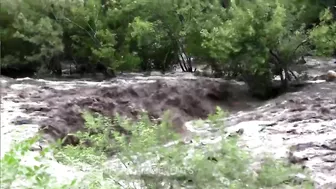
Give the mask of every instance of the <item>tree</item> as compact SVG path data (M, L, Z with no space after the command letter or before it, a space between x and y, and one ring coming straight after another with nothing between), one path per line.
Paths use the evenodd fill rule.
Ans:
M255 94L259 96L268 96L273 90L273 85L272 80L275 75L280 75L282 82L282 88L286 88L291 77L290 65L294 63L297 58L301 56L305 48L306 34L302 28L297 26L297 23L292 18L293 15L286 9L286 5L279 1L274 1L257 0L253 1L240 2L239 5L232 2L231 6L228 10L227 19L222 22L222 24L215 27L211 30L203 30L202 34L207 39L203 41L203 46L210 50L212 57L216 59L219 63L225 65L225 69L231 72L237 72L244 80Z

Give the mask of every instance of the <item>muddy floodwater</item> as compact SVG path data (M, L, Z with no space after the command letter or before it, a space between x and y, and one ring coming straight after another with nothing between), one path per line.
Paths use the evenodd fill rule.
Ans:
M145 77L140 74L136 74L99 82L83 80L49 80L25 78L21 79L13 79L1 77L1 155L8 151L11 143L33 136L38 130L44 129L46 140L51 141L83 128L83 120L80 113L85 109L101 113L107 116L112 116L116 113L135 118L142 110L146 110L151 118L159 118L165 110L169 110L173 113L170 119L176 131L186 135L192 131L191 120L206 118L209 113L213 113L217 105L229 112L228 116L225 120L225 127L233 131L243 128L244 132L241 137L242 144L256 156L265 152L271 153L277 158L287 158L290 162L302 165L312 171L317 188L326 189L336 189L336 82L327 82L318 78L329 70L336 70L336 66L332 60L319 60L311 59L303 69L310 77L304 86L295 91L283 94L273 99L262 101L250 97L246 87L243 83L195 76L191 74L178 73ZM58 170L63 177L71 168L64 166ZM210 131L205 126L203 130ZM214 136L216 131L211 131ZM55 166L62 166L55 163Z

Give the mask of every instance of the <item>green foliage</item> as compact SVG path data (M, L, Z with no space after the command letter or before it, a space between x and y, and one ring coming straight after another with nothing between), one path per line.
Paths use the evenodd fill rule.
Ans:
M1 66L8 67L14 64L23 65L30 63L34 63L27 66L33 65L36 68L42 65L41 63L49 64L50 58L63 52L62 34L62 30L61 26L53 22L49 17L41 16L43 14L49 9L45 7L50 6L50 1L25 1L23 2L6 0L2 2L0 14L1 14L1 38L2 42L1 49Z
M223 121L222 119L226 116L226 112L224 112L218 105L216 108L216 112L214 114L210 114L207 119L209 120L213 127L219 128L223 129ZM202 124L202 123L203 122L199 123Z
M0 162L1 174L1 188L10 188L18 186L23 187L29 189L42 189L46 188L55 189L65 189L74 186L76 182L75 180L68 184L55 184L55 178L47 172L48 165L44 163L40 163L40 165L25 165L23 161L29 152L32 145L38 141L39 137L38 136L25 140L14 145L9 152L5 153L3 157ZM34 159L38 162L42 162L46 155L51 149L50 148L46 148L41 151L40 156L35 156Z
M85 141L90 140L92 145L86 148L84 143L79 144L84 148L79 148L76 146L67 146L56 153L56 157L60 160L70 156L72 165L78 165L79 162L85 162L96 167L83 179L81 187L90 188L136 188L136 186L141 186L141 188L163 188L170 187L179 188L183 186L188 186L194 188L280 188L287 186L292 186L292 188L312 188L312 184L309 181L302 184L298 184L291 181L293 174L303 171L271 159L266 160L256 172L251 166L253 159L247 152L239 148L237 136L225 138L219 143L195 147L179 142L180 136L172 131L172 127L168 124L169 112L164 115L160 123L153 123L144 112L137 121L131 120L121 116L117 115L113 121L101 116L85 112L84 116L88 133L81 132L77 135L81 141ZM101 156L109 157L108 153L98 153L98 149L102 150L111 143L118 148L118 152L111 157L121 162L121 168L111 163L103 163ZM209 115L209 121L223 133L220 135L224 136L225 127L217 121L225 115L221 108L217 108L217 112L213 115ZM127 134L119 132L114 128L121 127L128 131ZM200 138L193 143L199 143ZM58 156L59 153L63 153L62 157ZM91 149L86 152L85 148ZM92 158L97 155L98 159ZM87 153L91 150L91 154Z
M302 42L306 39L306 35L302 28L294 25L291 12L286 9L286 4L283 4L283 1L273 1L258 0L243 2L237 5L233 3L231 7L228 11L228 19L215 27L211 30L203 30L202 33L205 38L202 45L209 50L212 57L218 60L223 64L226 70L240 74L254 92L269 90L272 85L272 80L274 76L279 74L271 69L287 71L289 66L294 63L297 58L301 56L306 49Z
M73 61L93 71L95 64L100 63L114 71L144 71L156 69L164 72L172 69L177 64L185 71L193 71L192 58L199 60L211 66L218 73L232 77L242 77L252 90L258 93L267 93L272 85L272 79L278 75L282 76L284 87L290 79L290 71L291 65L295 64L298 58L311 50L311 45L316 47L316 52L330 55L335 50L335 11L333 16L325 14L323 9L334 7L335 3L329 0L320 1L310 0L282 0L270 1L262 0L240 1L232 1L229 7L223 8L219 0L182 0L178 1L170 0L140 0L136 1L126 0L90 0L84 1L76 0L50 1L34 0L18 1L4 0L0 11L1 45L1 68L32 69L36 71L41 67L53 73L61 74L61 61ZM319 14L325 15L319 19Z
M316 45L317 54L320 55L324 55L329 56L335 54L336 50L336 22L333 18L333 16L330 10L331 9L327 9L321 13L320 17L321 23L317 27L313 28L310 34L311 39L314 45Z
M54 22L49 18L41 18L35 23L27 19L24 14L19 14L16 21L13 25L17 31L14 33L13 37L18 38L33 45L33 46L37 47L38 52L32 52L33 54L25 56L25 58L28 62L32 62L49 63L51 58L60 54L63 52L63 46L61 38L62 36L62 27L58 24Z
M302 183L295 183L292 179L293 174L303 171L298 168L289 166L281 162L267 158L258 170L250 166L253 160L249 154L238 146L238 136L225 138L219 143L193 147L182 143L170 143L181 138L172 131L171 125L168 124L169 112L164 115L161 123L153 123L144 112L136 122L121 116L116 116L112 123L109 119L100 115L95 115L87 111L82 115L85 119L87 131L76 133L80 141L91 142L90 147L85 143L80 143L81 149L76 146L65 146L60 149L46 148L35 159L42 162L46 154L52 149L56 158L71 165L76 165L86 163L87 173L81 180L74 180L70 183L61 185L55 184L57 178L46 171L47 164L42 164L38 166L30 166L24 165L20 162L28 152L31 146L37 141L38 137L31 138L14 146L11 151L6 153L1 160L1 188L8 188L18 184L27 188L50 188L54 189L73 188L88 188L92 189L105 188L135 188L139 186L143 188L164 188L169 187L179 188L185 186L196 188L246 188L250 189L265 188L282 188L286 187L297 188L314 188L310 180ZM114 146L118 146L118 151L113 158L119 160L123 167L117 167L107 160L108 155L104 150L111 142L112 137ZM223 133L226 128L216 122L224 116L224 112L218 107L217 112L209 117L209 121ZM128 135L122 134L114 129L118 126L129 131ZM25 183L16 183L20 180ZM196 143L201 142L196 139ZM64 158L68 158L66 162Z
M288 176L294 176L292 172L297 172L297 173L302 171L300 166L291 166L290 170L289 168L288 170L288 165L284 162L279 161L275 161L272 159L268 157L269 158L265 158L264 162L261 166L257 181L259 185L270 187L279 185L279 183L286 184L291 184L295 185L295 179L289 179ZM306 182L302 183L301 187L306 189L310 189L314 188L313 184L312 182L307 180Z
M110 127L111 123L108 119L99 115L94 115L90 113L86 112L83 115L86 121L86 125L88 129L85 131L79 131L73 135L80 139L80 144L76 146L70 146L70 145L62 147L60 141L56 149L55 154L55 158L66 164L83 163L94 165L99 165L103 162L107 160L107 155L115 152L118 148L111 139L112 133L114 132L113 127Z

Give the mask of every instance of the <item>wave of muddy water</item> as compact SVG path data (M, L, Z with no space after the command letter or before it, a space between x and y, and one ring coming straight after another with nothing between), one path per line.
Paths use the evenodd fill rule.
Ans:
M51 141L67 134L83 128L83 120L80 115L81 109L89 109L110 116L117 112L123 115L134 117L143 109L147 110L152 118L157 118L166 110L171 110L173 114L171 120L177 131L187 135L191 132L210 133L213 139L206 139L216 141L216 132L211 130L211 126L195 129L190 121L199 118L205 118L217 105L230 112L229 117L223 121L223 125L233 132L243 128L241 144L258 157L265 152L273 154L276 158L287 158L293 163L299 163L312 170L316 184L316 188L327 189L336 188L336 83L324 82L310 84L296 92L288 93L266 102L261 102L250 97L244 85L237 82L197 77L187 74L170 74L163 76L155 76L145 77L141 76L121 77L108 81L99 82L79 80L65 81L38 80L34 79L8 79L2 78L1 99L1 155L8 151L10 145L15 141L19 141L35 134L42 127L46 133L45 138ZM60 178L60 182L83 175L83 171L60 164L54 160L49 160L50 170ZM28 157L27 163L32 163ZM204 139L209 135L204 134Z

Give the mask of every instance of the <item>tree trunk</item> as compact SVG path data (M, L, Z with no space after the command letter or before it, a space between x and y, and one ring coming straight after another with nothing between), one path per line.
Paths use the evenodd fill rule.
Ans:
M57 76L61 76L62 74L62 67L61 63L60 56L55 56L51 58L49 62L49 68L47 68L51 70L50 71Z
M221 0L221 4L223 8L229 8L231 2L229 1L231 0Z

